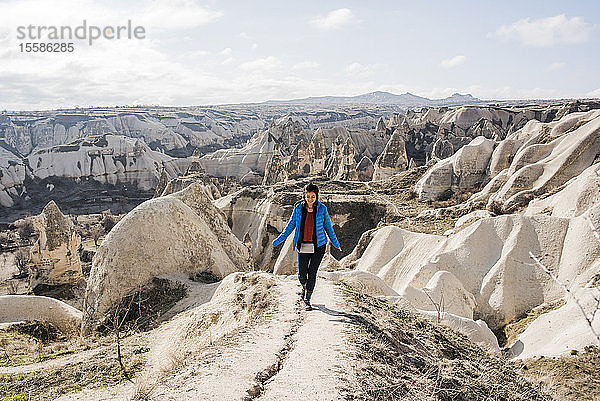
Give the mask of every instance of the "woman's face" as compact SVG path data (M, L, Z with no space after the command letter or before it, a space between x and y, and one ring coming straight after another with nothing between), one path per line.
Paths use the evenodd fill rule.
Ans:
M316 201L317 197L315 193L313 192L305 192L305 200L308 206L311 207L313 206Z

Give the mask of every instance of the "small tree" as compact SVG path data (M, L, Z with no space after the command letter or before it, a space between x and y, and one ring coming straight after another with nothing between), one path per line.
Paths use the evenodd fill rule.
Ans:
M12 242L11 239L10 234L6 232L2 232L1 234L0 232L0 247L5 246L11 243Z
M94 227L91 231L91 235L94 241L95 247L98 247L98 241L103 234L103 230L101 227L97 226L98 227Z
M31 220L25 220L25 222L19 225L17 229L17 232L22 241L26 241L27 244L30 244L30 238L36 231Z
M28 265L31 261L30 255L28 250L23 248L19 248L15 253L14 262L20 274L24 274L28 273Z
M114 218L112 215L106 214L103 219L101 223L105 233L109 233L116 223Z

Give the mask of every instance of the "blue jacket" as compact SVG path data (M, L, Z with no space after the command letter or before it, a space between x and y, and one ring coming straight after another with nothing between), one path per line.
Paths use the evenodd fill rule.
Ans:
M327 244L326 232L334 247L341 248L332 226L329 214L325 205L318 201L316 203L316 215L315 215L317 247ZM303 201L298 201L294 206L292 215L284 230L272 243L274 247L285 241L292 231L295 231L293 242L293 249L296 249L300 233L302 210Z

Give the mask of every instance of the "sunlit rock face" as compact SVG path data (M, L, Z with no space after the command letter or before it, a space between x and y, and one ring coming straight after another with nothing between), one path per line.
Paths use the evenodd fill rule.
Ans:
M34 226L39 233L38 239L30 251L31 260L33 264L30 279L30 284L32 289L41 284L48 285L75 284L82 279L82 272L79 251L81 239L70 219L63 215L54 201L50 201L43 210L34 220Z

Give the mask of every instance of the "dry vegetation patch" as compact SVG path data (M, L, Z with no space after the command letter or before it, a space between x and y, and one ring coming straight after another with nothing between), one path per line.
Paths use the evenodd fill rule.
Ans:
M563 306L567 302L563 299L552 302L543 304L523 314L512 321L495 333L501 347L506 348L512 346L515 342L520 334L535 320L542 315L551 311L558 309Z
M443 326L436 325L376 298L356 292L345 286L344 297L351 311L350 317L354 324L350 328L349 338L353 362L358 382L348 384L346 400L434 400L439 401L464 400L551 400L550 396L544 393L539 386L530 383L519 373L514 364L500 357L491 355L472 343L463 335Z
M0 367L20 366L52 359L84 349L85 346L78 340L67 339L54 325L44 322L28 322L12 325L4 330L0 330Z
M600 348L596 346L587 346L584 352L574 352L570 355L558 358L546 358L542 357L524 361L522 365L522 372L532 379L542 383L561 400L576 401L595 401L600 400Z
M79 390L85 387L96 387L118 384L128 379L116 359L114 339L110 337L98 337L86 339L65 340L56 329L40 323L27 323L0 332L0 340L5 353L10 353L10 357L2 359L3 367L18 368L11 373L0 374L0 401L27 400L53 400L62 395ZM147 348L143 347L144 341L138 338L132 338L123 348L123 359L131 376L140 371L145 365ZM43 362L32 371L28 364ZM49 360L61 357L56 361Z

